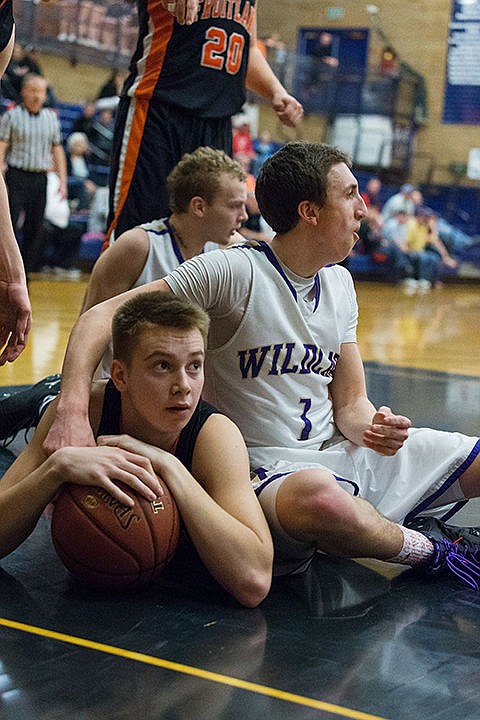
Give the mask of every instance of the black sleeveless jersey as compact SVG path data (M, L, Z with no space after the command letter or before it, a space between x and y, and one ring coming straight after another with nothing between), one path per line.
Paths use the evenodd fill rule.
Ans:
M5 48L9 41L12 33L14 22L13 15L12 0L0 0L0 51Z
M202 117L222 118L230 116L239 111L245 100L245 82L250 44L250 37L255 21L255 0L200 0L198 20L189 26L180 26L158 0L138 0L139 37L124 90L129 95L148 100L152 99L173 104Z
M213 414L218 413L216 409L205 401L200 400L191 418L180 434L176 448L175 455L189 471L191 471L193 454L197 437L206 420ZM96 435L114 435L121 434L120 426L121 404L121 396L110 379L106 385L101 418L98 430Z

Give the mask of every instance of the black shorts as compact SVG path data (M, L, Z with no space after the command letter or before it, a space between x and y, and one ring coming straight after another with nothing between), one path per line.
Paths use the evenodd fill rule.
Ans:
M231 156L232 146L231 118L202 118L175 106L123 97L117 108L110 177L109 237L113 229L115 238L125 231L141 223L167 216L169 212L168 198L166 188L166 178L185 152L191 152L203 145L223 150Z

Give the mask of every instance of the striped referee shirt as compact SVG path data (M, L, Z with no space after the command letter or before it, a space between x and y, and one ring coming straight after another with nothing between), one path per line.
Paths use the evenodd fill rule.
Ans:
M57 114L52 109L44 108L37 114L30 113L22 104L4 112L0 120L0 140L9 144L5 156L8 166L30 172L45 172L52 168L52 145L59 145L61 141L61 133L60 124Z

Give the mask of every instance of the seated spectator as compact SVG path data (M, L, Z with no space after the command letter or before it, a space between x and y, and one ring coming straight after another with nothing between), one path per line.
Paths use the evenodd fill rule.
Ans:
M92 126L96 112L96 101L93 99L87 99L84 104L82 113L73 123L72 128L72 132L80 132L84 133L88 136Z
M395 217L385 222L383 231L384 241L396 251L395 261L397 269L404 274L404 287L406 292L410 294L416 292L427 292L433 287L439 285L442 265L454 269L457 265L456 260L450 256L445 246L438 236L436 217L431 209L420 205L414 216L410 215L401 210L396 211Z
M119 101L119 96L122 90L124 82L128 74L128 71L117 69L113 69L112 72L106 81L100 88L97 97L97 110L101 110L104 108L109 108L114 111L115 111Z
M262 131L259 135L253 142L253 145L255 156L251 164L251 172L256 178L265 160L275 152L275 145L271 139L271 135L269 131Z
M383 206L382 211L383 220L385 221L392 217L399 209L404 210L408 215L413 215L415 211L415 201L412 197L412 195L415 191L413 185L407 183L401 186L400 191L387 199Z
M248 119L246 115L237 115L232 120L233 125L232 148L233 157L245 167L249 172L255 157L255 152Z
M450 256L445 246L438 236L436 217L432 210L424 206L420 206L416 211L415 216L409 218L407 222L407 230L404 250L413 265L413 277L405 281L407 290L427 292L433 287L439 285L442 265L448 268L457 268L457 261Z
M379 178L375 177L371 177L368 181L364 192L360 193L367 207L368 208L372 206L381 209L380 194L382 184Z
M78 212L88 211L90 206L91 200L97 188L96 184L90 179L90 171L87 159L87 154L89 151L89 143L86 133L76 132L68 136L66 143L67 177L68 195L68 199L74 203L74 210Z
M248 217L242 224L239 230L240 234L249 240L253 240L270 242L274 234L262 217L258 205L255 194L256 179L253 174L249 170L250 163L247 156L240 155L239 158L235 158L244 169L246 173L246 183L247 195L245 207Z

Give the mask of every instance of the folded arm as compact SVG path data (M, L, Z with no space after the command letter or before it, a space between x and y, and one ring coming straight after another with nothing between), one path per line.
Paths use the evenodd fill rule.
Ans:
M22 543L32 532L45 508L55 497L64 482L103 487L120 502L131 506L132 500L114 481L120 481L151 500L163 492L148 459L138 454L118 448L88 447L65 447L47 457L42 448L42 441L54 415L54 401L44 414L32 440L0 480L0 557L4 557Z
M217 581L243 605L253 607L263 600L270 588L273 556L272 542L265 518L250 483L248 456L244 442L237 427L221 414L210 416L197 438L191 473L171 454L127 436L112 436L98 439L102 443L108 443L143 454L149 458L155 471L165 480L176 501L187 531L205 565Z

